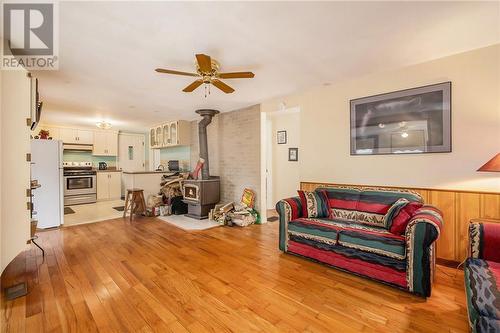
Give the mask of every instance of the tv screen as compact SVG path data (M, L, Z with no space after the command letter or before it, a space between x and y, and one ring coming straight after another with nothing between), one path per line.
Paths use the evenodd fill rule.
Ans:
M351 155L392 154L451 152L451 81L438 84L350 100L351 114Z

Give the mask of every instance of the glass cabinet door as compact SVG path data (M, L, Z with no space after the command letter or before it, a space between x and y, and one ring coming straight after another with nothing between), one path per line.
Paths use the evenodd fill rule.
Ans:
M178 142L177 137L177 122L172 122L170 125L170 144L175 145L177 145Z
M155 129L151 129L150 132L150 146L153 147L156 145L156 139L155 141L156 133Z
M169 132L170 134L169 128L169 124L165 124L164 126L163 124L163 146L168 146L170 143Z
M162 138L163 140L162 133L162 126L160 126L156 128L156 146L161 147L162 145Z

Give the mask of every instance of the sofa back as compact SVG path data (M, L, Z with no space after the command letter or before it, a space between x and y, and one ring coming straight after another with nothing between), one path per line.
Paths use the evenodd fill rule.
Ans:
M344 187L319 187L315 191L326 191L329 202L332 212L332 217L358 221L356 222L373 226L386 227L384 218L390 207L399 199L404 198L411 202L423 202L422 198L418 193L407 190L387 189Z

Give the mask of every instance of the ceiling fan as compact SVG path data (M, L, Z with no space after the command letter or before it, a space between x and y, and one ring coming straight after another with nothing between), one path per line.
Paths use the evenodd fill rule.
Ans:
M183 89L184 92L192 92L202 84L206 84L205 90L207 86L210 88L210 84L213 85L225 93L230 93L234 92L234 89L219 79L254 78L254 73L250 72L239 72L221 73L219 72L220 64L209 56L204 54L196 54L196 69L197 73L191 73L173 70L159 68L155 69L156 72L161 73L197 77L199 78ZM206 98L206 91L205 96Z

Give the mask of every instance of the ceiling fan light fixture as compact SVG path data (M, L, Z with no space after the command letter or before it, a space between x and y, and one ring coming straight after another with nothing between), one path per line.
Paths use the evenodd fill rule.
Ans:
M227 94L234 92L234 89L220 80L223 79L244 79L253 78L255 75L251 72L235 72L219 73L220 63L209 56L204 54L195 54L196 61L195 64L196 73L183 72L174 70L160 68L156 68L155 71L159 73L168 74L199 77L196 80L182 90L183 91L189 93L193 91L203 84L205 85L205 98L206 96L206 85L209 85L208 90L211 84L222 91ZM210 89L207 93L210 94Z
M108 122L104 121L101 121L96 123L96 126L101 129L109 129L113 126Z

